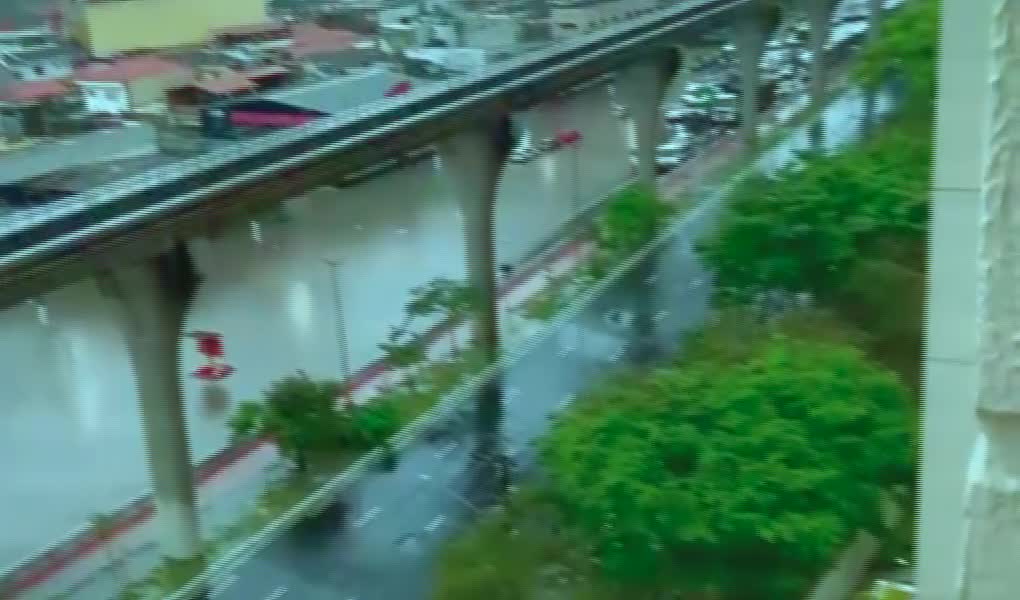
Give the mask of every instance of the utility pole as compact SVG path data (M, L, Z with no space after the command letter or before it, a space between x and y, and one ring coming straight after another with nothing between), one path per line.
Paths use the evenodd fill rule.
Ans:
M352 375L350 361L348 340L345 326L346 320L339 282L339 272L343 262L329 259L323 259L329 269L332 296L333 300L336 326L335 332L338 351L340 372L343 378L342 388L344 400L348 405L352 404L351 388L352 382Z

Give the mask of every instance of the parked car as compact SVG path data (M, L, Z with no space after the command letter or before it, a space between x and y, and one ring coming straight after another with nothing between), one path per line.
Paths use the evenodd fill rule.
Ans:
M411 91L412 87L412 83L406 80L402 80L392 85L384 94L385 97L389 98L403 95Z
M529 143L526 145L520 145L513 149L508 158L509 158L510 162L519 163L526 163L532 161L539 155L539 151Z
M545 139L540 145L539 150L542 152L548 152L558 150L562 148L576 144L582 139L581 133L577 130L563 130L558 132L554 137Z

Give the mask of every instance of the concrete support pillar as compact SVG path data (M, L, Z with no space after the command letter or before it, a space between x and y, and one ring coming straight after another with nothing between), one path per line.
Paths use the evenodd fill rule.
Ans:
M488 122L452 135L438 143L438 152L446 175L458 199L463 217L468 280L481 297L483 304L482 312L476 320L475 340L478 348L483 349L490 360L495 361L499 353L499 320L498 316L495 235L495 206L497 186L505 167L512 143L509 116L500 116Z
M737 50L741 79L740 110L740 137L746 151L753 152L758 145L759 103L761 79L760 65L766 41L766 24L765 13L760 3L752 3L741 10L734 27L734 44Z
M808 82L811 110L820 109L824 104L827 79L826 75L828 66L826 44L830 34L833 5L829 0L801 0L801 4L809 22L810 27L808 49L811 53ZM811 148L816 151L821 150L824 140L824 123L821 119L812 124L810 131Z
M197 285L197 278L186 247L179 244L174 250L134 265L107 271L100 275L100 283L118 299L123 310L123 323L140 402L143 431L159 532L158 540L165 555L173 559L194 559L200 555L201 549L194 479L183 407L178 349L186 311Z
M984 155L984 182L980 207L978 312L979 322L977 415L987 448L983 464L970 491L968 511L969 528L960 597L969 600L1008 600L1017 597L1020 586L1020 404L1020 309L1016 292L1020 270L1020 138L1020 70L1016 69L1020 61L1020 0L992 0L992 12L988 143Z
M917 571L918 599L958 598L964 546L965 494L970 458L979 434L975 414L978 374L978 236L982 181L982 159L986 146L986 123L989 106L989 37L992 0L948 0L941 5L941 21L935 137L935 161L931 207L930 260L925 328L922 439Z
M463 219L469 284L481 295L482 308L475 321L475 345L485 353L488 362L497 362L500 354L500 336L496 268L495 229L495 206L498 184L513 144L509 115L501 115L472 128L456 133L440 142L438 148L444 170L459 200ZM502 448L503 388L501 375L497 374L479 392L475 414L476 440L472 455L474 465L473 496L482 504L498 502L509 487L509 471L493 465L505 465L505 459Z
M621 100L629 110L636 134L637 179L640 184L654 190L656 181L655 160L656 149L661 139L664 118L662 110L662 103L672 78L677 71L678 57L676 51L664 51L627 66L617 71L615 79L618 93Z

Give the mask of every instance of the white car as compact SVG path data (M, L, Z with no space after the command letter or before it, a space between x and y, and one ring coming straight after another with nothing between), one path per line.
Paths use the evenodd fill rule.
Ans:
M656 151L658 155L663 155L679 153L691 147L691 139L684 134L657 146Z
M525 163L530 161L537 157L539 152L533 144L531 132L526 130L521 137L518 144L511 152L508 158L511 162L520 163Z
M510 162L519 163L526 163L535 159L540 153L535 147L529 145L525 146L521 145L514 149L510 154L508 158Z

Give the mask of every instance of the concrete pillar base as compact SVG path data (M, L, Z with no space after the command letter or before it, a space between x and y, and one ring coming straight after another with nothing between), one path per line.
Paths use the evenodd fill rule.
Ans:
M753 4L742 10L734 29L734 44L737 50L741 76L740 111L740 137L746 151L751 152L758 147L759 111L759 92L761 81L760 65L766 41L766 15L761 5Z
M187 306L197 286L197 280L186 249L179 245L174 251L140 263L101 274L101 287L120 301L126 338L138 391L146 451L154 497L161 549L167 557L175 559L193 559L201 555L196 495L180 382L180 364L178 346Z
M640 184L654 189L656 178L655 164L656 150L662 136L664 119L662 112L662 103L672 78L676 73L679 62L675 51L669 51L632 64L617 71L615 80L620 99L629 110L636 134L637 179Z
M825 47L831 28L831 18L834 5L828 0L801 0L801 4L810 24L809 45L809 50L812 54L809 70L809 92L812 110L817 110L823 105L825 99L827 64ZM823 147L825 131L822 121L818 121L809 131L812 150L819 150Z

